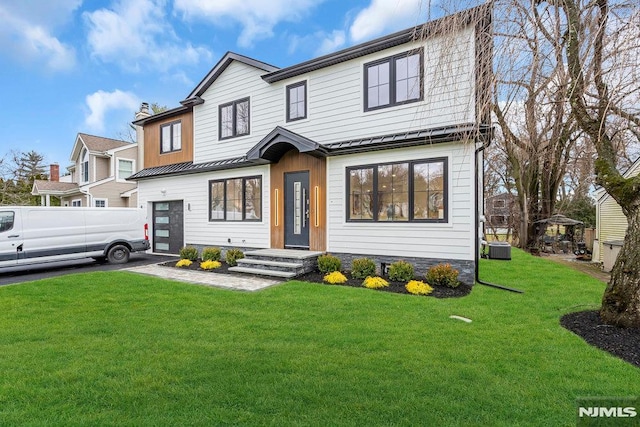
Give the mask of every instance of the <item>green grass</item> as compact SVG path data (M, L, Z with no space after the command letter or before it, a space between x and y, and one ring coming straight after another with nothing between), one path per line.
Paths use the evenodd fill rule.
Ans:
M401 425L538 425L545 426L576 425L576 397L640 395L640 370L592 347L558 325L562 313L597 308L605 285L585 275L514 249L512 261L482 260L482 279L525 290L521 295L478 285L467 298L443 300L344 287L294 282L253 293L235 292L173 282L122 272L79 274L0 288L0 425L289 425L346 426ZM454 314L474 319L470 324L448 318Z

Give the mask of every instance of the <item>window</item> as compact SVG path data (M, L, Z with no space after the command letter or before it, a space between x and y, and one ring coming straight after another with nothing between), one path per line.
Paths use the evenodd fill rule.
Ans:
M223 220L232 221L259 221L262 217L262 206L261 177L245 177L222 180L209 181L210 217L210 221L219 221Z
M293 121L307 118L306 107L306 81L304 81L287 86L286 90L287 96L287 121Z
M107 207L107 199L94 199L94 206L99 208L103 208Z
M161 149L161 153L166 153L181 150L181 122L177 121L160 126Z
M117 180L123 180L129 177L133 174L134 169L133 160L118 159L118 163Z
M225 139L249 134L249 126L250 112L249 97L226 104L220 105L219 110L219 139Z
M85 183L89 181L89 155L88 151L85 147L81 152L81 182Z
M447 222L447 167L446 159L431 159L397 163L372 165L352 168L347 168L347 182L348 202L347 221L356 221L405 222L409 221L440 222Z
M364 77L365 81L365 111L418 101L423 99L422 91L423 59L423 51L409 52L366 64Z
M6 211L4 212L0 212L0 232L3 232L8 231L12 229L14 224L14 212L10 211Z
M82 201L79 199L75 199L77 200L72 200L71 205L73 207L81 207L82 205Z
M493 203L493 207L496 208L504 208L505 206L505 200L494 200Z

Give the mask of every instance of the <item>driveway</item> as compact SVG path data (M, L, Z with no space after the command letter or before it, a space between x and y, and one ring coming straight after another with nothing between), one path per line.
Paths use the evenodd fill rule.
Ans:
M42 279L75 273L118 270L131 267L142 266L162 262L177 258L170 256L149 254L143 253L132 253L129 262L125 264L114 265L107 263L99 263L90 258L70 261L50 263L33 266L16 267L0 272L0 286Z

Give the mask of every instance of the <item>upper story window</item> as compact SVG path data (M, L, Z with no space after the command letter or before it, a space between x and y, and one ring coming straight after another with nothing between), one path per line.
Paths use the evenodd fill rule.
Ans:
M81 182L85 183L89 181L89 154L88 149L84 148L81 152Z
M505 200L494 200L493 203L493 207L496 208L505 208Z
M347 168L347 186L348 196L347 221L356 221L407 222L405 221L447 222L447 208L446 159L427 159L400 163L382 164Z
M219 107L219 139L231 138L249 134L250 106L249 98L245 98L221 105Z
M132 175L134 171L134 164L133 160L123 159L118 159L117 180L124 180Z
M365 111L423 100L423 50L405 53L366 64L364 68L365 92Z
M160 138L161 153L166 153L181 150L181 121L178 121L166 124L160 126Z
M306 90L307 86L306 81L304 81L287 86L286 90L287 98L287 122L303 119L307 118L307 99Z

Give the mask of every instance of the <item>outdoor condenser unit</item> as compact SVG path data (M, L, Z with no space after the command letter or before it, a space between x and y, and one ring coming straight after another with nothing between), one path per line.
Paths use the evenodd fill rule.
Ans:
M489 259L511 260L511 245L507 242L489 242Z

